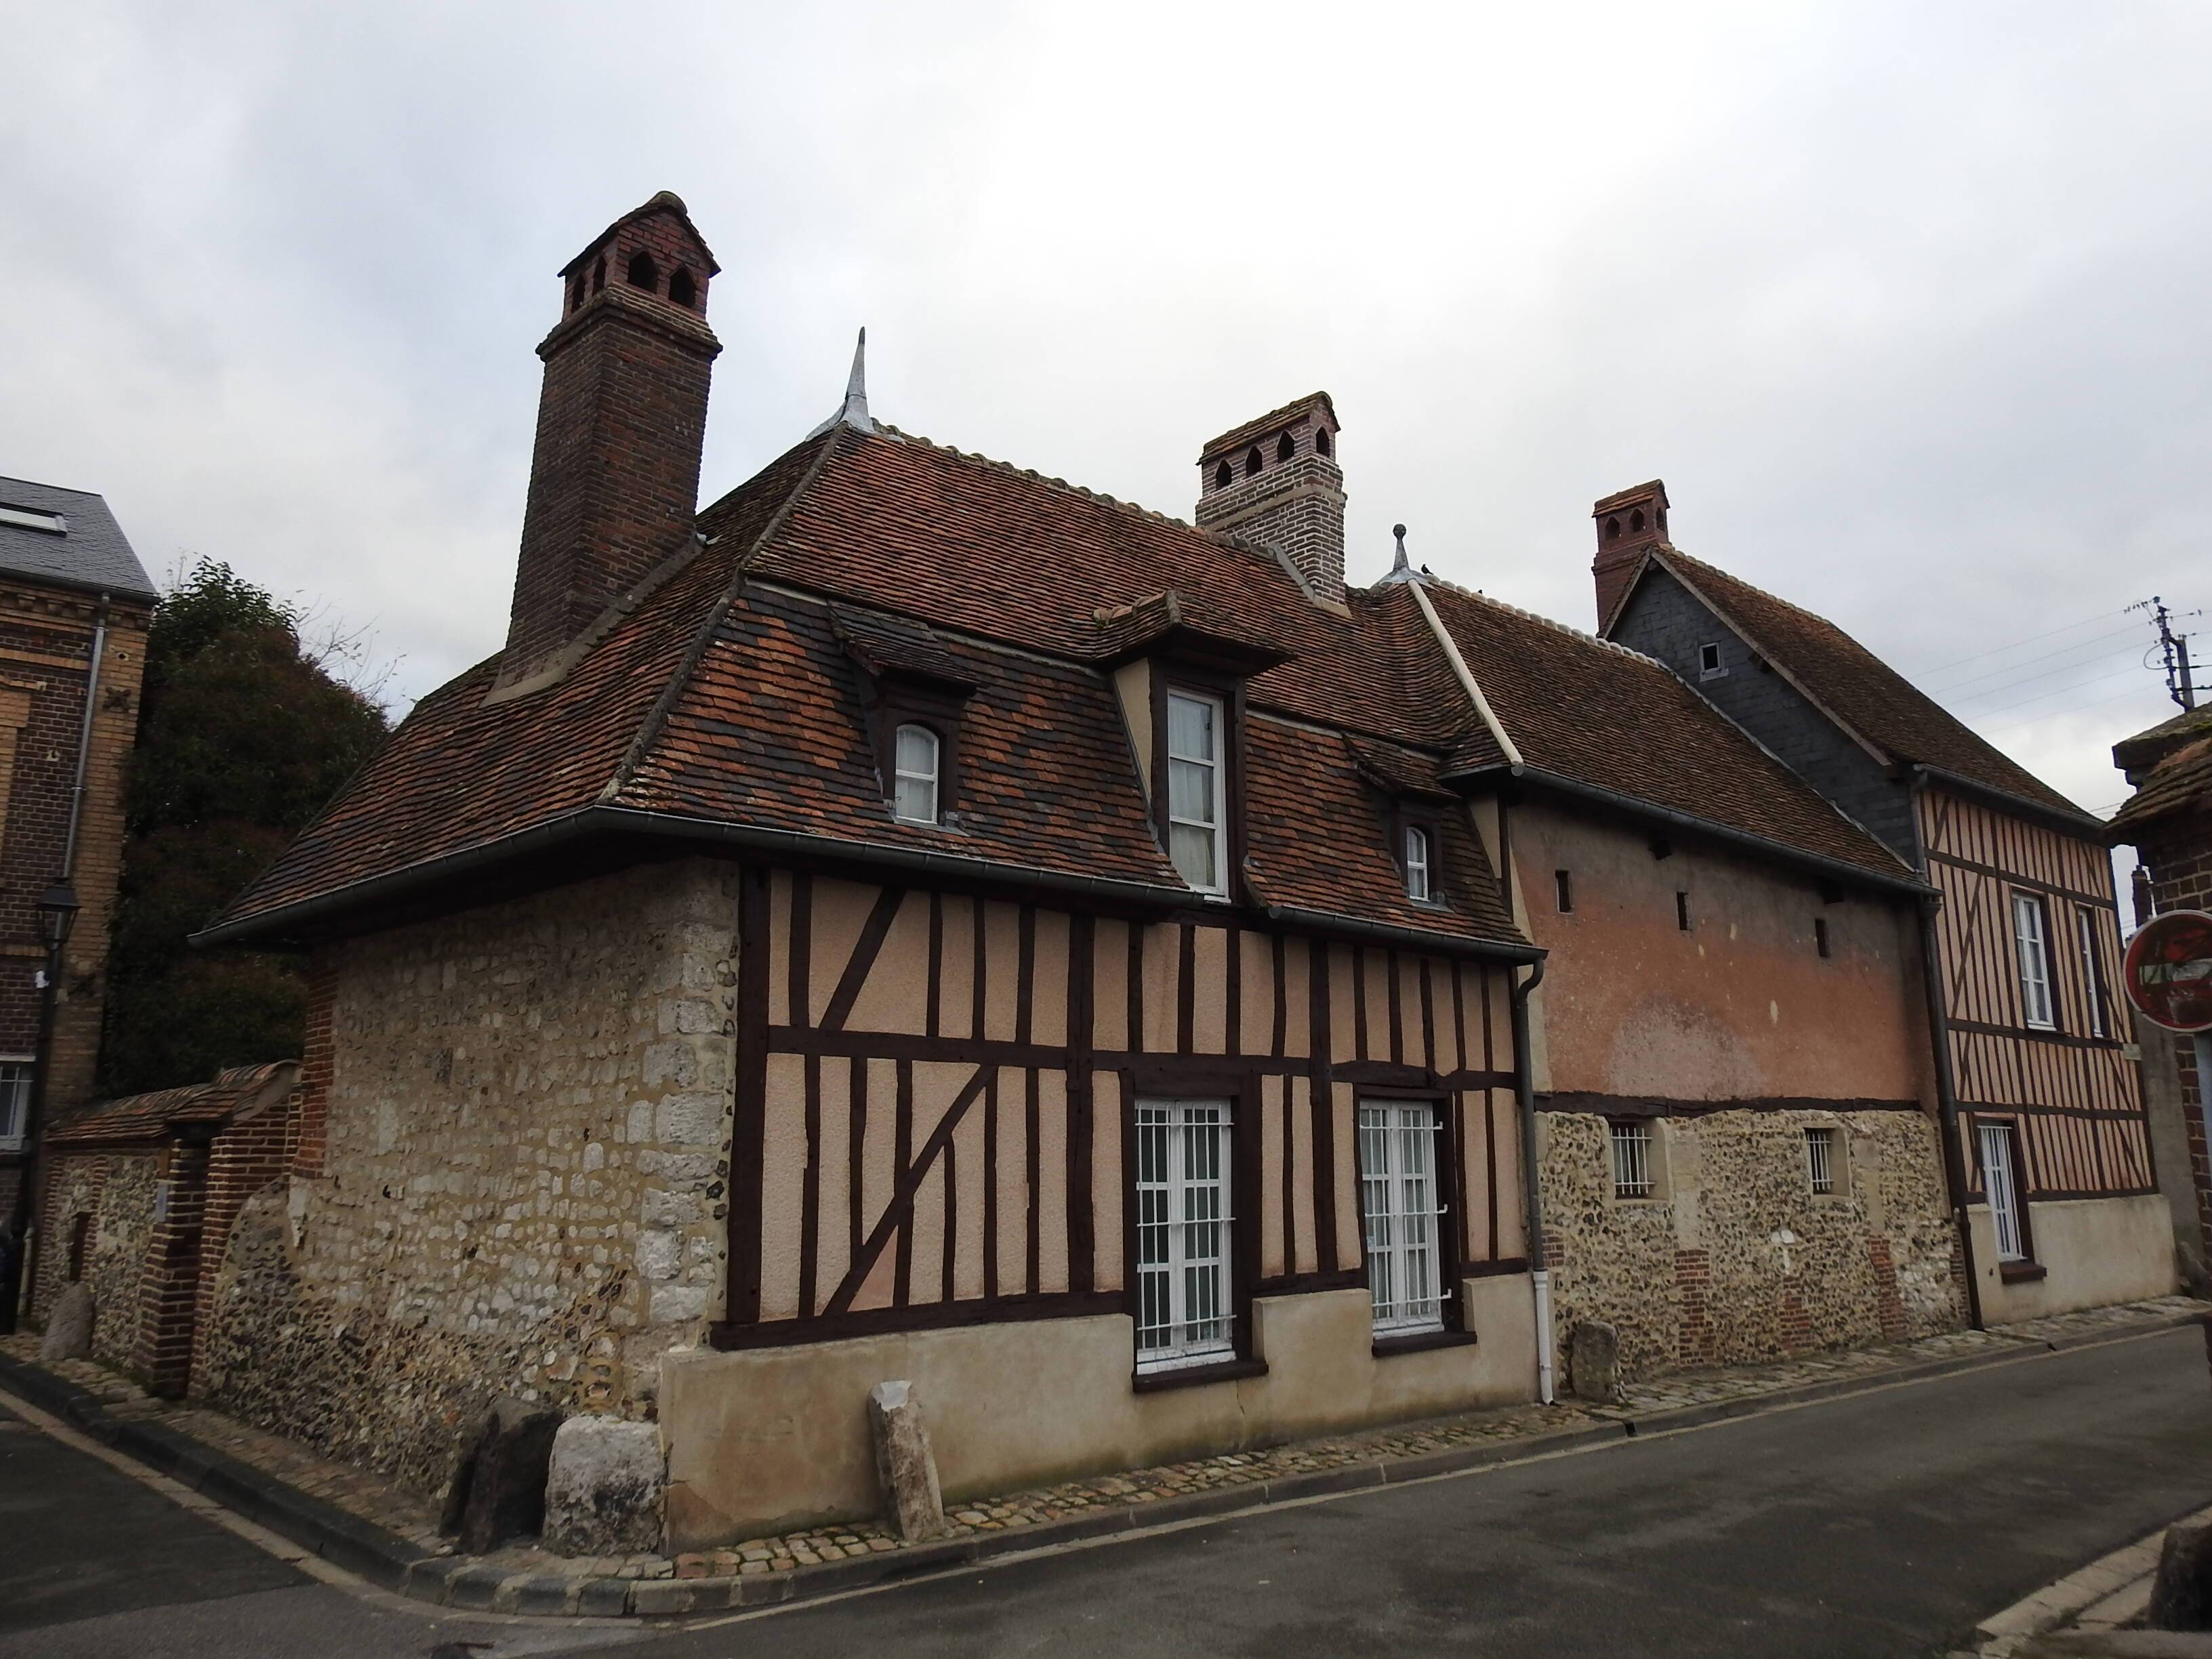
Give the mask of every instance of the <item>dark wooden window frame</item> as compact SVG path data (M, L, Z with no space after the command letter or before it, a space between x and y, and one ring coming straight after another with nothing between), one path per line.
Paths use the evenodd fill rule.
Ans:
M2044 1036L2070 1034L2060 981L2059 957L2049 894L2040 890L2021 886L2007 879L2006 930L2012 941L2013 976L2021 998L2021 1029L2027 1034ZM2020 963L2021 947L2015 898L2027 898L2036 908L2042 922L2044 967L2051 1011L2051 1024L2046 1028L2031 1024L2026 1003L2026 987Z
M2088 949L2082 964L2085 975L2085 994L2088 1000L2081 1035L2095 1040L2112 1041L2116 1037L2113 1005L2106 975L2105 956L2100 929L2101 918L2098 907L2076 902L2073 906L2075 956L2082 956L2082 930L2086 923L2088 932Z
M974 690L899 672L890 672L873 680L866 702L868 732L886 811L896 815L896 734L901 725L918 725L929 730L939 739L936 823L947 827L955 826L962 780L962 722Z
M1259 1280L1262 1182L1258 1116L1265 1094L1259 1073L1226 1073L1218 1066L1153 1061L1119 1070L1123 1091L1121 1199L1124 1264L1123 1304L1131 1321L1130 1384L1134 1393L1158 1392L1265 1375L1268 1365L1254 1353L1252 1321ZM1133 1334L1139 1320L1136 1182L1136 1104L1142 1099L1218 1099L1227 1102L1231 1115L1229 1139L1231 1355L1218 1362L1146 1373L1138 1372Z
M1441 910L1449 908L1444 896L1446 869L1443 830L1443 808L1436 805L1393 797L1386 815L1392 860L1409 902ZM1427 835L1429 851L1429 896L1424 899L1413 899L1408 887L1409 874L1406 852L1407 832L1418 828Z
M1193 892L1203 902L1236 904L1245 900L1241 868L1245 840L1244 787L1245 682L1241 676L1201 669L1168 659L1155 659L1152 664L1152 817L1159 845L1172 864L1172 841L1169 819L1168 697L1174 690L1219 700L1225 727L1220 745L1224 822L1221 827L1222 894Z
M1458 1095L1444 1090L1361 1085L1353 1090L1353 1169L1355 1190L1364 1194L1358 1212L1363 1260L1361 1281L1364 1288L1364 1171L1360 1164L1361 1145L1357 1114L1362 1103L1427 1103L1437 1115L1442 1129L1437 1151L1441 1166L1437 1172L1438 1197L1444 1213L1437 1218L1438 1285L1449 1294L1441 1330L1374 1338L1370 1349L1376 1358L1474 1342L1477 1335L1467 1324L1462 1284L1466 1274L1462 1236L1466 1213L1462 1176L1465 1164L1464 1116Z

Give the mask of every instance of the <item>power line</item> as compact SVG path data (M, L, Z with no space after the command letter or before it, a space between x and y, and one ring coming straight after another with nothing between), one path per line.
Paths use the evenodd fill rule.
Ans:
M1983 680L2001 678L2037 663L2106 641L2138 635L2136 626L2129 625L2106 634L2067 645L1940 688L1922 687L1940 696L1954 695L1965 687ZM2097 659L2083 659L2085 663Z
M2123 690L2079 706L2075 709L2054 712L2072 713L2101 707L2136 695L2141 688L2130 687ZM2039 713L2021 720L1996 722L1990 729L2000 729L2050 717ZM1995 715L2008 713L2009 708L1999 708L1973 718L1969 724L1992 720ZM2025 707L2027 703L2042 701L2043 696L2027 700L2022 703L2010 706L2014 708ZM2076 688L2069 687L2044 696L2057 696Z
M1938 665L1923 672L1929 676L1938 675L1950 669L1994 654L1997 654L2066 632L2106 620L2114 613L2104 612L2036 635L1987 649L1943 665Z

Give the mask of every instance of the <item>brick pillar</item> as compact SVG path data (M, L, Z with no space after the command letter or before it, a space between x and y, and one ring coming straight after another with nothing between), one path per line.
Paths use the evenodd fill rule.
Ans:
M334 1006L337 975L335 961L329 947L313 955L307 972L307 1000L296 1118L296 1140L292 1168L295 1174L317 1176L323 1173L326 1146L329 1093L334 1075Z
M294 1158L300 1091L296 1088L283 1104L224 1129L210 1149L194 1301L188 1376L195 1382L213 1314L215 1284L236 1220L246 1200L270 1184L283 1180Z
M1685 1367L1702 1367L1715 1363L1716 1337L1709 1311L1710 1252L1701 1249L1677 1249L1674 1259L1677 1296L1680 1316L1677 1363Z
M140 1280L137 1337L134 1347L134 1369L150 1391L164 1397L182 1397L187 1386L193 1345L202 1231L207 1188L208 1147L179 1144L168 1152L162 1188L167 1200L158 1207Z
M1793 1355L1808 1351L1812 1346L1809 1316L1802 1295L1793 1285L1784 1289L1779 1298L1781 1341L1784 1355Z
M1883 1339L1893 1342L1903 1340L1906 1333L1905 1318L1890 1243L1886 1236L1875 1235L1869 1238L1869 1251L1875 1282L1877 1314Z

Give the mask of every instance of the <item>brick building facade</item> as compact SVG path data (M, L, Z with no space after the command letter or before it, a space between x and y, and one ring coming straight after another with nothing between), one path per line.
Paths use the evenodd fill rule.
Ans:
M99 495L0 477L0 1218L9 1213L22 1174L21 1127L39 1040L44 952L37 902L52 884L69 880L82 905L64 956L47 1098L49 1115L87 1101L92 1092L103 1012L109 928L121 863L125 768L137 730L146 636L156 592Z

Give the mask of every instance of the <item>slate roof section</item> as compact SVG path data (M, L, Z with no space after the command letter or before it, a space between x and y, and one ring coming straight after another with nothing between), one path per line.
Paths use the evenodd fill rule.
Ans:
M1989 744L1837 625L1666 544L1648 554L1696 593L1767 659L1850 732L1893 761L1922 764L2051 811L2078 818L2094 834L2100 822Z
M354 912L397 884L590 823L670 825L923 868L956 859L975 869L1193 903L1156 836L1108 670L1133 640L1200 632L1269 665L1247 681L1246 879L1260 902L1524 952L1478 841L1449 823L1440 851L1441 906L1408 902L1384 831L1389 789L1426 796L1487 738L1408 587L1350 592L1343 613L1315 605L1272 553L1067 484L890 431L839 428L804 442L699 516L702 545L690 561L610 613L603 635L560 682L535 694L488 703L496 657L426 697L356 781L232 907L215 933L294 936L305 907ZM1468 613L1462 645L1516 737L1525 726L1551 765L1688 813L1724 810L1771 842L1897 879L1902 869L1655 663L1441 586L1438 604ZM864 719L862 673L890 667L972 686L962 714L957 778L942 825L899 823L889 812Z
M1438 582L1428 589L1432 604L1528 767L1898 881L1911 875L1905 865L1659 662L1478 594ZM1508 763L1487 731L1471 729L1446 769L1461 775L1504 769Z
M2212 734L2193 740L2160 761L2150 771L2136 793L2122 806L2106 827L2108 838L2114 842L2134 842L2145 831L2171 817L2193 811L2212 814Z
M104 592L152 603L159 594L100 495L0 476L0 504L59 516L66 526L62 534L0 521L0 572L92 592Z

